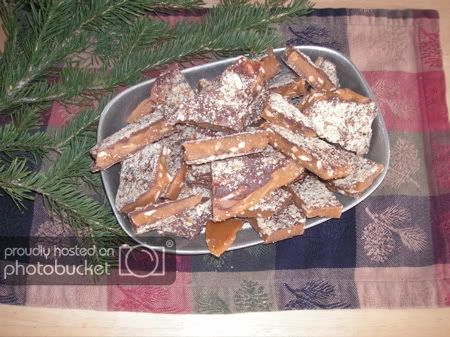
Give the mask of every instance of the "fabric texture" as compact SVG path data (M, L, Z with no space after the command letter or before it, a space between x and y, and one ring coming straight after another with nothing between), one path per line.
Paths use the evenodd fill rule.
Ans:
M295 45L319 45L339 50L348 56L362 72L375 94L388 129L391 147L391 162L386 178L374 194L354 208L344 213L341 219L328 221L306 231L303 236L270 245L261 245L225 253L220 259L207 255L177 257L177 275L175 283L169 286L33 286L10 287L0 284L0 303L40 306L170 313L224 313L307 309L422 307L450 306L450 127L445 99L445 81L440 50L438 12L430 10L317 9L306 17L302 17L280 27L287 43ZM40 200L28 203L25 213L18 213L13 204L2 198L0 205L2 217L1 235L31 235L38 233L64 235L65 227L61 224L55 225L46 214ZM56 102L46 118L48 128L59 127L76 113L77 107L65 107Z

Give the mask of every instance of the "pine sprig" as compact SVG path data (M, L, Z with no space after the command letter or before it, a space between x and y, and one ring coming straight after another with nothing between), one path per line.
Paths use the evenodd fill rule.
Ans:
M116 221L109 209L103 204L75 188L73 184L67 184L70 172L77 164L72 164L64 158L64 163L55 164L64 169L60 173L54 165L47 173L34 173L27 168L27 161L15 158L9 166L0 165L0 190L11 197L18 207L23 207L23 200L33 200L36 193L42 196L47 209L54 215L59 217L62 221L69 224L79 239L91 245L95 244L99 247L117 247L123 240L123 233L117 225ZM74 149L70 149L67 155L72 154ZM78 159L78 164L83 161ZM81 158L78 154L77 158Z
M78 2L67 0L54 0L56 1L34 2L29 3L30 10L27 17L27 35L31 32L31 36L22 42L22 56L18 60L19 53L11 55L2 59L8 65L5 69L4 95L0 101L0 107L5 107L13 102L15 97L19 95L24 88L34 81L43 79L49 67L55 65L70 55L79 52L85 51L94 44L94 33L106 32L115 27L131 24L136 17L144 15L147 10L155 10L162 7L166 2L146 0L93 0ZM175 1L172 7L177 9L194 7L197 1ZM11 67L13 63L19 65L18 69ZM14 11L18 12L21 10L18 6ZM22 38L26 37L22 33Z
M96 109L86 109L77 114L65 127L58 130L52 135L54 140L56 150L57 149L63 149L78 137L95 137L96 130L94 128L100 117L100 113L103 109L112 96L108 95L101 98Z
M21 106L15 110L11 115L11 119L12 123L17 129L22 130L26 130L30 132L33 131L39 127L41 123L41 117L42 111L49 107L49 104L34 104L36 105Z
M8 124L0 127L0 153L9 158L20 156L24 154L31 154L35 160L36 159L41 157L54 148L54 142L46 133L39 131L34 131L30 132L22 129L17 128L12 124Z
M42 113L56 100L65 103L74 103L86 106L123 84L131 84L141 79L143 72L161 67L172 62L182 62L198 57L239 53L255 53L278 45L280 35L271 25L309 12L310 4L308 0L294 0L282 8L282 0L269 0L262 4L254 5L247 1L225 1L213 8L198 22L183 21L172 27L158 18L158 14L176 10L197 9L201 2L197 0L176 0L168 1L146 0L50 0L46 1L24 0L14 1L0 0L0 17L7 39L4 52L0 56L0 113L8 116L10 123L0 127L0 193L9 197L21 208L24 201L40 195L50 213L69 225L84 243L103 247L121 243L122 233L109 206L102 202L103 198L92 193L100 188L99 175L89 172L90 160L88 151L95 141L95 127L108 97L100 101L97 108L84 109L67 126L57 131L42 132L39 127ZM52 151L50 168L37 173L29 159L42 158ZM91 67L86 67L85 60L89 60Z
M114 31L99 36L95 47L94 56L99 58L103 64L111 65L112 61L131 56L136 50L145 48L159 41L167 39L172 37L172 30L169 25L162 21L156 20L149 20L145 17L139 19L128 25L116 27Z
M278 40L278 36L275 32L269 31L262 32L254 31L243 31L219 32L213 31L206 33L207 29L205 28L205 32L201 31L197 34L189 34L161 44L160 46L150 50L141 51L134 53L132 57L127 58L115 65L109 78L111 87L123 83L132 83L140 78L141 72L173 62L184 60L188 60L194 57L210 53L225 55L242 51L247 51L258 52L272 45Z
M10 164L0 163L0 191L3 191L2 195L6 194L11 197L11 198L18 207L23 207L23 200L32 200L34 197L33 191L30 187L36 183L37 179L36 174L29 170L27 166L27 161L24 159L15 158Z
M55 100L66 100L72 97L84 94L94 95L112 89L121 84L130 84L139 80L142 72L173 62L188 59L204 54L216 54L220 55L240 51L259 52L274 44L280 38L278 33L268 28L272 24L285 20L295 15L303 15L309 11L309 2L305 0L293 0L288 6L276 8L267 4L257 5L226 3L211 9L200 24L183 22L172 28L157 20L150 21L142 18L132 21L132 15L123 15L124 10L138 15L144 6L143 2L123 1L112 3L102 0L81 8L75 31L71 32L69 37L59 41L58 45L47 46L47 50L56 47L58 51L50 56L54 63L76 52L88 53L92 59L99 58L105 66L113 69L111 75L101 70L91 73L72 69L68 67L63 70L61 81L55 85L40 81L30 84L28 88L24 87L18 97L6 97L0 97L0 111L10 109L22 104L46 103ZM85 48L74 48L78 43L76 38L85 31L90 33L95 32L95 49L84 37ZM161 2L147 1L146 8L151 9L157 8ZM19 82L21 88L32 79L38 79L37 75L31 78L27 77ZM188 9L195 2L184 4ZM48 63L46 58L38 67ZM35 72L45 70L32 68ZM66 50L66 45L74 47ZM84 13L89 8L89 15ZM55 34L58 38L62 33ZM45 52L45 58L50 57ZM67 7L64 12L71 10ZM35 18L38 22L43 19ZM63 21L60 15L58 20ZM63 54L58 54L61 49Z
M89 150L93 145L94 141L90 141L86 138L79 137L72 140L67 146L58 159L51 168L47 170L46 175L54 180L58 180L64 181L67 183L73 183L73 178L82 178L89 170L90 161L88 156Z

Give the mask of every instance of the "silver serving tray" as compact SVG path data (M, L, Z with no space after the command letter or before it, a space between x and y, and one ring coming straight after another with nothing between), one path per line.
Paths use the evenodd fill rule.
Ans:
M131 87L114 97L104 109L99 122L97 139L100 141L117 131L126 125L126 118L138 103L147 97L154 80L150 79ZM319 56L323 56L332 62L336 64L338 76L342 87L351 89L363 95L373 98L372 92L362 75L351 61L345 56L337 51L322 47L314 46L301 46L295 47L315 60ZM390 150L388 134L382 117L379 113L373 124L373 134L370 151L367 158L383 164L385 168L384 172L376 179L372 186L356 199L350 198L337 194L338 198L344 206L344 211L351 209L370 195L380 184L384 178L389 164ZM117 164L101 173L104 187L110 203L120 225L126 233L138 243L151 246L148 242L148 238L157 235L153 233L142 235L138 235L134 233L132 226L125 215L118 212L114 203L119 181L120 164ZM236 61L238 57L234 57L186 69L182 71L191 85L195 88L199 79L212 79L221 74L226 67ZM203 254L208 253L204 231L195 239L190 241L182 238L176 238L176 254ZM231 250L252 246L263 242L258 235L248 224L239 232ZM328 218L313 218L306 221L306 229L324 222ZM274 49L276 55L280 57L285 48ZM280 59L280 64L284 65Z

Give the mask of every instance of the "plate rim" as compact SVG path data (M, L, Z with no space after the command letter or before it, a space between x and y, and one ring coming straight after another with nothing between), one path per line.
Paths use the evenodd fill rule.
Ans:
M106 170L100 172L103 186L108 200L119 225L129 237L139 244L160 252L164 249L167 253L175 253L179 255L195 255L210 254L209 249L187 249L180 251L175 248L175 250L165 247L151 245L142 240L145 236L139 236L120 222L120 214L114 205L115 201L112 196L111 186L106 183ZM390 143L385 122L378 105L378 112L376 118L380 124L381 128L381 136L385 139L387 144L385 166L382 172L368 189L358 198L354 199L344 207L342 213L347 211L356 206L367 198L377 189L384 179L388 170L390 162ZM148 85L154 82L156 78L152 78L136 84L124 90L112 98L103 109L100 116L97 131L97 143L108 136L104 136L103 125L110 109L117 101L130 92L140 87ZM336 50L321 46L307 45L293 46L293 48L304 51L310 50L319 51L329 54L334 54L347 62L359 76L363 84L369 93L369 97L374 100L375 98L372 90L365 78L353 62L344 54ZM210 66L218 65L235 61L243 56L249 56L247 54L237 56L211 62L204 64L191 67L181 70L183 74L196 71L207 65ZM264 242L260 239L245 243L234 244L227 250L235 250L255 246ZM305 225L305 230L316 226L331 219L329 218L318 218L312 223ZM286 47L273 49L274 52L284 51ZM156 237L150 235L148 237Z

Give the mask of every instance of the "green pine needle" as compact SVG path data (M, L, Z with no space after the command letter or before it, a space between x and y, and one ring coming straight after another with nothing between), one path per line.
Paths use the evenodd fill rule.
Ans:
M93 138L96 136L96 132L95 128L94 128L100 117L101 112L107 103L112 97L108 95L101 98L96 109L86 109L77 114L65 127L58 130L54 133L52 135L55 144L55 148L59 150L64 149L66 146L79 137L89 137Z
M18 207L23 207L23 201L40 195L50 213L69 225L85 245L95 244L99 247L115 247L123 241L123 234L104 198L93 193L101 190L99 175L90 172L89 150L95 142L95 128L102 109L110 97L101 98L97 109L86 109L75 116L65 127L55 131L43 132L40 127L42 113L48 109L55 100L65 103L80 103L86 106L123 84L132 84L141 79L143 72L174 62L188 61L197 57L261 52L268 47L278 46L282 38L272 25L308 13L312 4L306 0L293 0L287 6L282 0L268 0L263 4L254 5L245 0L226 0L209 11L199 22L183 21L174 26L169 25L158 17L158 13L198 9L203 3L197 0L174 0L168 1L146 0L52 0L46 1L24 0L14 1L0 0L0 19L7 38L4 50L0 55L0 113L12 122L0 127L0 192L14 201ZM29 159L39 160L47 155L52 162L48 169L37 173Z
M36 175L27 168L27 160L23 159L15 158L10 164L0 163L0 191L3 191L2 195L6 194L12 199L19 208L23 207L23 200L31 200L34 198L33 191L30 187L36 183Z
M0 127L0 153L9 158L18 157L28 154L32 155L34 159L40 158L49 151L53 149L54 143L52 139L48 137L46 133L39 131L33 131L31 132L17 128L12 124L8 124Z

